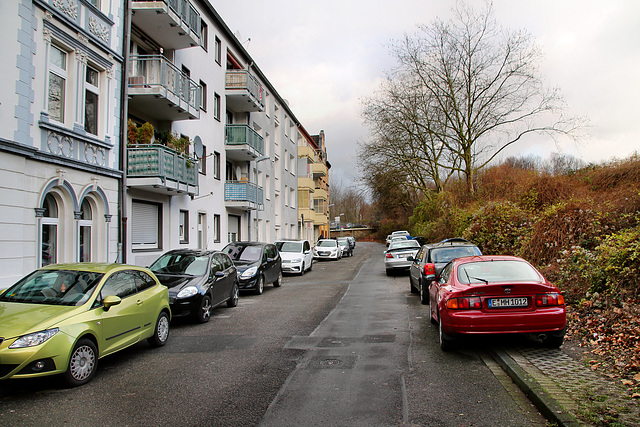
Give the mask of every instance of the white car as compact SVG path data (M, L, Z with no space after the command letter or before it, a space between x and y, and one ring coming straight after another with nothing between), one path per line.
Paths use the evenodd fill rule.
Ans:
M414 258L420 249L420 244L415 240L405 240L392 242L384 253L385 257L384 259L386 272L387 275L391 275L396 271L405 270L409 270L412 262L407 259L410 257Z
M336 260L342 258L342 249L336 240L332 239L319 239L316 245L313 249L313 259L332 259Z
M312 270L313 258L313 254L311 248L310 242L306 240L284 240L280 241L276 241L275 244L280 254L282 261L282 273L296 273L302 275L307 271Z

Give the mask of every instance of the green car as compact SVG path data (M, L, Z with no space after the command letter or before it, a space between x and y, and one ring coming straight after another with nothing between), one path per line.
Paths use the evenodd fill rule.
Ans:
M161 284L150 270L141 267L119 264L78 263L49 265L33 272L0 294L0 379L36 377L61 373L69 386L77 386L89 382L96 373L98 359L146 339L155 347L164 345L168 337L170 317L168 290Z

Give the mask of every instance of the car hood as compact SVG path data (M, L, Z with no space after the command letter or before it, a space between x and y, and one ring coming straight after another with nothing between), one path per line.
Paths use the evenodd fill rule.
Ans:
M201 276L179 275L156 273L156 276L161 283L169 289L169 294L178 292L186 286L189 285L194 285L198 286L203 280L203 277Z
M47 329L55 326L76 312L86 310L80 306L67 306L36 304L13 302L0 302L0 337L7 339Z

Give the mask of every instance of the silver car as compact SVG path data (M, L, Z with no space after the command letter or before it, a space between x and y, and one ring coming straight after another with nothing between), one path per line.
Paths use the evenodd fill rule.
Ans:
M413 259L420 249L420 245L418 241L414 240L402 240L390 243L389 247L384 253L385 267L387 275L391 275L393 272L401 270L408 270L412 263L407 258L411 257Z

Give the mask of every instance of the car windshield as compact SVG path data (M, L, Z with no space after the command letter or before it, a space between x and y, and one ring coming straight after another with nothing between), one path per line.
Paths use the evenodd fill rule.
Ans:
M481 255L480 251L477 247L473 246L455 246L453 247L449 247L439 248L433 249L431 257L433 263L447 263L452 260L456 258L464 257L468 256Z
M416 249L420 248L420 246L418 242L414 240L404 240L400 241L396 241L391 243L388 250L405 249Z
M163 274L176 274L181 275L204 276L207 272L209 257L207 256L198 256L191 254L184 254L170 253L162 256L151 265L150 268L154 273Z
M333 247L333 248L337 247L337 242L334 240L322 240L318 242L317 247Z
M500 260L496 261L491 260L465 263L458 267L458 282L465 284L475 283L504 282L524 282L539 281L542 279L539 273L529 264L525 262L512 260Z
M282 252L301 253L302 251L303 246L302 242L276 242L276 246L279 251Z
M223 250L235 261L247 261L252 262L260 260L262 257L262 250L261 246L249 245L229 245Z
M340 246L344 246L345 247L349 246L349 244L348 240L339 240L338 243Z
M102 277L102 273L79 271L57 270L37 270L21 280L5 291L0 297L0 301L10 302L33 303L56 305L78 306L84 304L89 298Z

